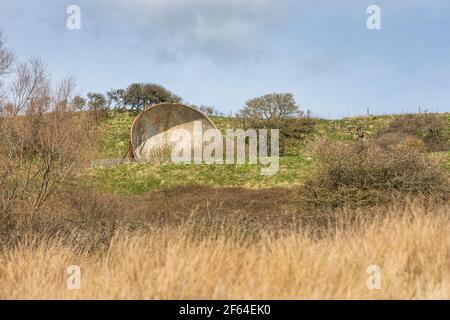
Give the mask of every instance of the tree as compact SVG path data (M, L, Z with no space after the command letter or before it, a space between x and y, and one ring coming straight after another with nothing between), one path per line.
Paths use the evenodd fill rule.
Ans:
M84 109L85 108L87 103L86 99L78 95L74 97L71 102L74 110L80 111Z
M49 81L47 72L45 66L41 60L37 58L33 58L26 62L18 64L14 69L14 78L10 88L10 92L12 99L11 103L14 109L15 116L17 115L26 109L27 105L35 103L39 99L47 95Z
M240 112L238 116L246 122L256 127L275 128L279 128L285 119L294 118L299 116L303 113L300 112L293 95L289 93L280 94L275 93L269 94L246 101L246 105Z
M104 95L100 93L96 93L90 92L87 94L88 100L87 104L89 108L89 110L101 110L106 108L107 102L107 101Z
M280 133L280 150L282 154L286 154L288 149L295 148L300 141L302 139L314 129L315 123L315 119L310 119L302 118L303 112L299 108L292 94L288 93L280 93L282 94L273 93L252 99L246 102L246 106L239 112L238 116L241 120L245 128L260 129L278 129Z
M13 53L3 47L0 34L0 81L7 77L8 88L0 98L0 230L14 213L23 213L30 209L30 220L34 221L35 216L53 194L61 188L75 179L79 174L79 168L85 166L91 155L89 151L95 152L95 130L89 113L77 113L77 104L73 95L75 80L70 77L64 78L54 89L50 84L50 78L45 66L40 60L35 58L23 63L15 63Z
M99 121L100 120L107 116L108 112L107 107L107 101L106 97L102 94L101 93L97 93L89 92L87 95L88 99L87 104L89 110L92 114L95 120Z
M126 90L124 96L124 105L129 107L130 109L139 111L156 104L166 102L179 103L183 99L162 86L157 84L147 83L134 83L129 86Z
M38 90L34 91L30 99L24 99L14 96L18 93L27 92L31 90L12 90L10 96L5 104L0 104L0 149L0 218L9 217L19 203L22 208L29 208L31 213L30 218L32 222L40 209L55 192L78 175L78 170L89 158L89 148L95 145L91 139L95 137L88 113L77 113L73 101L72 94L75 84L72 78L65 78L55 89L51 88L48 81L41 85ZM33 88L34 78L17 69L16 82L22 84L24 88ZM13 101L23 101L22 115L17 117L17 104Z
M111 89L111 90L106 93L106 94L108 101L108 108L112 108L117 110L121 110L125 109L125 96L126 90L122 89Z
M214 106L200 105L202 106L191 105L191 107L192 107L199 110L208 116L208 117L213 116L222 116L222 115Z
M15 60L15 56L13 52L4 46L3 36L1 32L0 33L0 76L10 73Z

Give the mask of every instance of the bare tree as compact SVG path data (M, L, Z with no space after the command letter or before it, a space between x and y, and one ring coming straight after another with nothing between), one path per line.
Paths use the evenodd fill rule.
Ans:
M77 173L76 169L85 164L95 143L93 141L94 136L91 115L87 113L76 112L81 102L72 96L76 85L75 80L71 77L64 78L54 89L50 84L50 78L45 66L40 59L35 58L23 63L15 64L13 53L4 47L0 36L0 79L10 75L9 89L4 95L0 95L0 224L20 206L26 212L31 212L30 216L32 221L36 215L49 198L62 186L73 180Z
M2 33L0 31L0 76L10 73L14 62L15 60L15 56L13 52L4 46L4 42Z
M25 63L18 64L15 69L13 82L10 89L11 93L13 110L14 115L17 115L25 110L30 103L32 104L34 100L40 98L48 92L49 82L45 66L40 59L34 58Z
M4 46L4 43L2 34L0 31L0 106L3 102L5 93L4 94L3 83L2 78L10 73L12 69L15 59L14 53L10 50Z
M15 78L9 99L6 103L0 105L0 110L3 115L0 119L0 213L8 212L19 203L29 207L32 220L50 196L76 176L77 168L85 164L89 156L89 152L94 144L92 140L94 136L91 119L89 113L80 113L76 111L73 95L75 84L74 78L69 77L64 79L52 90L46 70L40 60L33 60L27 64L20 65L15 71Z

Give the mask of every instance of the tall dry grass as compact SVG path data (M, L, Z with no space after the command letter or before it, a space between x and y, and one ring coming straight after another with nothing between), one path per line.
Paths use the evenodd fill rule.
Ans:
M217 233L200 238L193 237L191 224L175 227L162 227L146 233L118 231L113 238L107 250L92 253L82 252L74 245L64 243L56 238L35 240L31 238L25 239L15 246L5 248L0 254L0 298L61 299L110 299L114 298L127 299L141 298L150 299L332 299L450 299L450 207L442 205L435 205L431 207L414 205L401 209L380 209L371 215L371 219L365 218L364 213L342 212L342 219L333 230L318 234L315 229L307 228L275 236L267 232L254 239L242 238L238 230L234 235ZM81 269L81 288L77 290L66 289L66 268L70 265L79 265ZM365 272L369 265L378 265L381 269L381 290L369 290L366 283L370 275Z

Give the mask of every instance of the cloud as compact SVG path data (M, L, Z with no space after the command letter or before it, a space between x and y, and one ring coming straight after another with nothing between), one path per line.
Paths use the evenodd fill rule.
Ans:
M272 30L285 22L291 14L294 1L290 0L275 1L271 0L179 0L130 0L126 1L114 0L104 1L109 8L112 6L121 11L128 24L131 20L141 33L140 37L153 46L160 57L173 58L177 59L196 54L206 55L214 59L229 58L235 56L240 57L263 49L263 37Z

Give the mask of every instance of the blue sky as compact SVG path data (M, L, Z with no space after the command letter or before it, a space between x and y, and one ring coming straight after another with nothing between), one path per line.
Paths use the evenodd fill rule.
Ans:
M183 97L187 103L215 105L223 113L237 112L249 98L273 92L292 92L300 106L320 116L338 117L363 114L369 106L371 113L393 113L418 111L418 107L432 111L450 111L450 2L446 0L370 0L312 0L308 1L280 0L130 0L39 0L0 0L0 27L7 39L7 44L16 51L21 59L38 56L46 62L54 80L70 74L77 78L79 93L85 94L89 91L104 92L111 88L122 88L133 82L149 82L160 83ZM373 31L366 29L367 6L377 4L381 9L381 30ZM66 29L66 8L73 3L81 8L81 30Z

